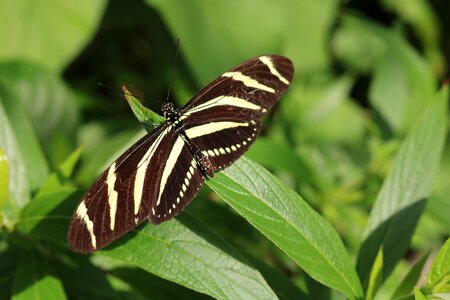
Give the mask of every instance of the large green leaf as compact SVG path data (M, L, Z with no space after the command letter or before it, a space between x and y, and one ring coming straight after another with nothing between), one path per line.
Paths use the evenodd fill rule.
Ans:
M52 264L45 258L33 251L24 251L21 256L15 275L12 300L44 299L53 300L51 299L59 300L66 299L63 287L59 279L55 275Z
M358 271L361 279L366 285L378 251L382 246L384 255L383 272L383 279L388 276L409 245L410 240L418 220L424 208L441 156L446 132L447 118L448 87L446 85L437 95L435 99L421 117L419 121L409 133L401 147L390 171L382 186L370 215L369 221L366 229L365 238L359 252L358 263Z
M209 180L207 184L238 212L286 253L313 278L328 286L336 289L350 298L358 298L362 296L362 290L355 271L352 265L345 248L341 240L336 232L327 221L316 212L297 194L285 184L261 167L247 159L242 158L223 172L217 174L214 180Z
M54 0L50 2L37 2L33 0L25 0L9 1L0 1L0 39L2 43L0 50L0 61L23 59L36 62L52 70L61 71L79 52L87 43L96 30L106 3L105 0L96 1L84 0L73 2L69 2L62 0Z

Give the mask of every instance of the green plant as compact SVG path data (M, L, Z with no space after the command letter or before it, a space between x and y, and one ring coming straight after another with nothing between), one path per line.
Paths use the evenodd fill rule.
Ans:
M448 61L440 44L448 38L437 23L448 19L445 1L434 1L435 8L426 0L414 0L403 6L394 1L377 1L378 15L362 5L348 3L340 7L338 1L182 1L168 0L128 1L78 1L76 5L60 0L53 6L28 0L0 1L0 241L0 299L157 298L283 299L330 298L371 299L435 299L450 294L450 261L449 257L450 210L448 177L450 157L447 141L449 85L439 83ZM143 98L145 105L158 112L158 108L147 96L165 100L177 35L181 37L181 53L171 95L178 104L186 102L195 91L232 66L248 58L265 53L280 53L293 59L297 71L293 85L264 123L263 134L243 158L211 180L181 216L158 226L144 224L107 247L89 256L74 254L67 248L66 235L71 214L83 193L103 168L144 133L121 95L105 94L98 81L117 89L124 83ZM140 123L150 117L128 96ZM419 281L424 270L426 281Z

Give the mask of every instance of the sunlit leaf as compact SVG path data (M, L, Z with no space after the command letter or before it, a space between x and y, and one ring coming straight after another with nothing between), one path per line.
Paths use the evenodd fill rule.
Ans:
M215 179L207 182L209 186L239 213L294 260L297 264L316 280L341 292L349 298L357 298L361 296L361 287L354 269L343 244L336 232L327 221L316 212L297 194L285 184L261 167L247 159L242 158L224 171L216 175Z

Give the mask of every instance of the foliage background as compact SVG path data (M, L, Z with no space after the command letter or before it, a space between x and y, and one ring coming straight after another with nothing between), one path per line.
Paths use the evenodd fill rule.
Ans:
M187 252L195 249L211 269L191 269L198 266L181 253L176 264L170 258L171 249L162 250L163 245L146 241L140 249L132 234L117 242L119 246L91 256L75 255L68 250L64 240L70 215L78 200L103 168L144 133L120 94L100 87L98 82L117 89L124 83L155 112L166 98L167 88L172 82L171 99L181 106L200 88L229 68L253 56L276 52L294 60L296 76L292 87L273 113L265 120L263 134L246 156L269 170L283 182L281 190L298 192L290 200L268 194L268 203L292 203L280 223L294 216L308 241L326 249L328 240L315 240L315 232L308 238L307 225L314 229L314 220L310 223L295 211L306 202L332 226L342 240L352 263L348 267L357 269L366 298L385 299L392 296L407 273L413 285L395 295L410 295L416 281L432 271L415 292L417 297L445 291L445 263L440 273L429 266L450 231L449 146L442 146L447 122L445 89L432 101L447 75L450 49L450 3L444 0L374 1L233 0L224 2L195 0L73 1L54 0L51 4L29 0L0 0L0 209L3 224L0 239L0 298L128 298L132 299L182 297L251 298L321 298L362 297L361 293L352 294L325 280L326 271L309 270L305 261L317 259L301 244L282 242L269 234L247 213L249 200L221 190L220 180L233 179L232 188L245 186L233 169L206 187L179 218L160 227L145 226L141 230L150 236L189 242L197 239L211 253L189 244ZM404 215L396 215L397 221L382 244L367 238L390 211L404 209L402 199L412 199ZM201 288L201 274L217 272L215 263L220 254L226 268L243 264L228 277L214 277ZM254 279L262 293L244 294L245 286L232 293L235 282L249 283ZM182 40L174 78L172 72L177 36ZM142 249L140 261L126 259L132 250ZM237 166L250 175L254 166L245 160ZM444 288L433 289L439 281ZM274 178L269 187L279 183ZM352 285L358 291L359 282Z

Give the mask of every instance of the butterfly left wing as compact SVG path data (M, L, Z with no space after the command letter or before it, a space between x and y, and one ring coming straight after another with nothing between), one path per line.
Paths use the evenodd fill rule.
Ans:
M186 135L202 152L211 162L215 171L223 169L230 165L244 153L255 140L261 130L261 116L271 109L290 85L294 71L292 63L288 58L276 55L266 55L253 58L231 69L215 80L194 96L181 111L181 116L180 120L184 123Z
M162 125L152 132L143 137L126 151L103 172L85 194L78 205L72 217L68 232L68 240L69 246L74 252L89 253L104 247L139 224L147 218L154 204L154 198L159 189L159 181L166 157L169 150L176 140L177 136L172 127L166 123Z

